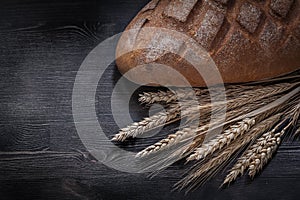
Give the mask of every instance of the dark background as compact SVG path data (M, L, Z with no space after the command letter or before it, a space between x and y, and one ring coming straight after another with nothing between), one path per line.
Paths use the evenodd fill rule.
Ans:
M228 188L218 189L226 173L220 173L205 185L197 190L186 195L182 192L171 192L173 184L180 179L181 173L184 169L181 164L176 164L151 179L145 174L128 174L111 169L97 162L88 154L77 135L72 116L72 107L71 96L76 73L81 63L89 52L99 43L110 36L122 31L139 10L146 4L147 0L138 1L122 0L97 1L77 0L63 0L59 1L47 0L9 0L5 1L1 0L0 7L0 185L0 199L132 199L276 199L299 199L300 193L300 141L283 142L273 160L255 180L251 181L247 176L240 178ZM117 132L118 128L115 124L111 115L109 98L115 82L120 76L113 63L106 71L104 77L100 80L96 98L99 121L108 135L112 135ZM136 102L135 95L131 107L132 116L136 121L147 115L147 109L142 109ZM128 147L141 148L158 139L153 137L153 141L146 140L129 142Z

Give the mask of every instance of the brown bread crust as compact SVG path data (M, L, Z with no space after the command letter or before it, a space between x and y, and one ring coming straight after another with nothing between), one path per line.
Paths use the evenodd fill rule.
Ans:
M204 48L208 51L219 70L224 82L229 83L247 82L260 80L270 78L289 73L300 68L300 4L299 0L243 0L236 1L232 0L184 0L151 0L137 15L128 26L127 30L134 28L153 27L166 28L184 33L195 40ZM170 66L178 71L185 76L192 86L205 86L203 79L188 62L176 55L165 53L155 57L150 62L145 56L145 50L134 51L119 57L123 49L121 48L126 48L126 39L121 38L116 51L116 63L121 73L124 73L138 65L153 62L164 64ZM151 76L156 78L165 79L163 84L173 86L185 86L183 82L177 79L171 79L159 70L153 70L149 69L147 73L134 77L130 77L131 81L138 82L146 79ZM142 41L146 43L152 39L146 38Z

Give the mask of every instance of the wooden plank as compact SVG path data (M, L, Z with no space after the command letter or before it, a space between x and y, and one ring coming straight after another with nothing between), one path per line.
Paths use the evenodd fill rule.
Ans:
M12 152L4 152L0 153L0 169L2 173L0 175L0 180L36 179L51 178L73 177L74 178L84 179L95 178L106 178L110 176L131 176L130 174L119 172L109 168L100 163L87 152L83 152L79 151L67 152L41 151L31 152L22 151ZM277 154L261 174L262 177L267 178L280 178L284 177L291 178L300 178L300 169L299 165L300 159L299 155L300 149L299 146L289 150L280 148ZM175 177L171 174L178 170L179 174L189 169L188 167L185 168L178 164L171 167L161 174L164 176L168 176L179 179L179 177ZM179 165L181 166L181 170L177 169Z
M62 0L58 1L46 0L42 1L30 0L23 2L15 0L6 0L0 2L0 123L0 199L130 199L194 199L296 199L300 194L297 187L300 183L300 140L292 143L283 142L274 158L261 174L253 182L247 177L241 178L229 188L220 190L218 188L225 174L221 172L204 186L185 196L184 192L171 192L173 184L177 182L187 167L180 162L172 166L151 179L145 174L130 174L117 171L95 161L93 157L89 156L77 135L72 116L72 90L77 71L81 63L89 52L101 41L125 28L128 23L148 1L113 0L104 2L89 0ZM106 71L99 85L96 97L96 113L101 114L99 122L109 137L118 130L113 120L110 109L110 97L113 87L120 76L113 63ZM159 135L151 138L131 141L120 147L133 151L139 150L157 141L163 136ZM147 115L147 110L136 104L137 94L135 94L130 105L133 119L138 120ZM166 128L164 134L168 133L170 129ZM144 91L150 89L144 88L139 91Z

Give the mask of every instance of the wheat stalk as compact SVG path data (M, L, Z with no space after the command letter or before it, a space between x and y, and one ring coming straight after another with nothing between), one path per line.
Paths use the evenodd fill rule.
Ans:
M298 116L298 118L295 122L295 126L294 124L295 129L294 136L298 136L300 133L300 119Z
M203 105L192 105L194 104L193 100L189 105L189 102L184 102L181 114L181 118L189 117L189 120L194 120L194 118L199 118L199 113L208 113L213 108L212 112L219 112L225 109L225 105L227 105L227 109L231 110L256 101L269 97L273 96L288 90L295 86L292 84L281 84L283 85L278 84L273 87L269 86L269 87L257 89L256 92L251 92L248 97L246 94L240 96L239 98L233 99L227 102L225 101L210 103ZM165 123L166 118L165 113L160 113L154 116L147 118L140 122L136 122L129 126L125 128L120 130L120 131L112 140L124 141L127 137L134 137L137 135L141 134L147 130L155 128L155 125L161 125ZM180 109L177 105L173 116L171 113L170 116L178 117L179 111L175 111Z
M217 150L221 149L226 145L228 145L239 136L243 135L246 132L255 124L255 119L253 118L246 118L237 124L230 126L230 128L224 131L224 133L211 140L204 144L199 148L196 149L193 154L190 155L187 159L187 161L196 160L198 160L204 158L208 155L214 154L213 153Z
M300 134L300 120L299 118L296 126L296 130L294 135L296 136Z
M234 129L229 129L225 131L225 134L219 135L214 137L205 144L201 145L203 146L198 148L199 151L194 152L188 159L188 161L196 159L200 159L207 156L208 155L210 155L217 150L219 150L225 146L230 144L230 142L231 142L239 136L248 130L241 131L242 129L239 124L244 125L243 120L237 124L232 127ZM277 96L273 96L266 99L263 100L265 101L253 102L247 104L238 109L232 109L227 112L226 117L226 121L230 121L234 119L238 116L244 115L245 113L249 113L254 110L256 110L269 103L274 101L279 98ZM267 117L264 113L263 113L253 117L252 116L253 123L257 123ZM272 112L275 112L277 108L275 107ZM249 125L248 129L252 128ZM200 137L200 142L202 139L202 137ZM252 126L255 124L251 125Z
M193 90L189 89L179 89L174 92L167 90L169 91L164 91L160 90L157 92L144 92L141 94L139 94L139 102L143 104L150 104L157 103L161 102L168 103L178 100L193 99L193 98L198 96L205 95L205 98L209 98L210 91L214 96L218 96L219 94L218 95L219 90L222 90L218 87L213 87L209 89L209 90L205 88L193 88ZM239 94L243 91L248 90L253 88L253 86L237 86L233 85L235 86L228 86L226 93L227 96L234 96L234 97Z
M170 91L146 92L140 95L139 100L142 104L165 103L170 107L166 111L161 112L134 123L122 129L111 140L122 141L130 137L134 138L148 131L178 120L185 119L187 123L181 129L141 151L136 154L136 157L144 157L170 148L170 151L165 151L167 158L161 160L164 166L168 166L177 160L192 153L187 160L197 160L196 165L189 175L177 183L177 188L182 188L189 185L193 187L198 183L202 184L216 173L238 154L244 147L250 143L251 145L243 154L229 172L225 179L223 184L229 183L236 179L239 175L244 174L248 168L250 177L253 177L270 159L280 143L282 137L291 124L295 124L299 116L299 104L290 112L287 111L290 105L294 105L298 102L299 95L295 97L299 92L299 87L285 95L290 90L299 85L299 82L274 84L265 86L249 85L232 85L226 86L226 92L227 100L221 100L218 93L220 88L213 88L205 89L195 88L192 90L179 89L174 92ZM226 110L226 120L220 120L217 116ZM215 135L217 129L225 127L223 134ZM197 121L200 126L189 125L190 121ZM210 140L200 146L203 141L205 135ZM289 123L283 129L279 131L285 121ZM197 101L192 101L195 96L202 104L201 106ZM216 119L210 124L210 118ZM281 101L271 102L277 99ZM147 157L148 160L153 157ZM209 132L212 128L213 132Z
M256 138L260 135L267 130L269 130L280 118L281 114L276 114L262 121L256 125L246 134L243 137L231 144L217 155L203 164L201 163L198 169L197 169L176 184L177 188L181 188L185 187L193 182L199 178L200 184L202 184L210 177L219 170L221 166L227 161L228 161L233 154L247 144L252 140Z
M279 84L272 86L268 86L251 91L250 92L246 92L235 99L233 99L228 102L227 109L233 109L237 107L239 107L248 103L256 101L272 96L279 94L288 90L289 90L295 86L294 84L290 84L286 83L284 84Z
M244 134L246 132L256 123L262 120L272 113L276 112L276 110L281 109L281 106L277 107L267 113L267 115L264 113L260 115L256 116L250 119L248 117L237 124L232 126L228 129L221 135L220 135L204 144L199 148L198 147L191 156L187 159L188 161L193 160L198 160L204 158L209 155L213 154L214 152L223 148L228 145L233 141ZM224 182L224 184L230 182L235 179L238 175L244 171L245 165L246 160L242 158L239 163L238 162L236 166L234 166L234 170L232 170ZM248 156L253 156L252 152L246 152L247 157ZM239 171L235 169L239 167Z
M262 137L258 139L258 141L253 145L239 158L237 162L232 168L226 177L223 183L223 185L229 183L233 181L240 175L244 174L244 171L249 167L251 162L257 157L257 153L262 147L266 141L265 139L267 139L274 133L276 129L274 128L273 130L262 135Z
M157 152L166 148L170 147L170 146L175 144L180 141L183 141L184 139L192 136L195 135L196 131L196 127L191 127L193 128L183 128L183 129L178 131L173 134L169 134L167 137L152 145L137 153L136 156L137 157L143 157L151 154L152 153Z
M120 130L112 139L112 141L123 141L128 138L130 137L134 138L152 129L159 127L163 125L167 122L179 116L180 114L179 105L176 105L171 108L165 112L166 111L159 112L156 114L149 117L144 118L143 120L139 122L135 122L128 126Z
M216 120L211 124L207 123L197 128L189 128L181 130L173 134L168 135L167 137L152 145L139 152L136 156L139 157L143 157L162 150L176 144L185 138L195 137L195 136L200 138L194 141L196 142L191 143L189 151L195 148L198 143L199 145L201 140L202 142L203 137L209 129L211 127L212 130L214 126L220 125L220 121ZM228 112L226 120L230 120L240 115L244 112L248 112L261 106L265 104L265 102L260 103L252 103L246 106L236 110L232 110ZM227 130L226 133L232 131L238 134L242 135L245 131L241 132L242 129L247 128L245 122L252 126L255 121L254 117L253 119L246 118L237 124L232 126L232 129ZM191 107L182 113L182 117L186 116L189 113L194 112L195 107ZM269 98L267 102L272 102L279 97L275 97ZM223 144L229 144L229 143L239 135L229 140L227 138L227 142ZM198 106L198 109L201 108L205 109L205 106ZM214 151L221 148L214 148L213 147ZM229 137L232 137L232 135L225 135ZM225 138L220 138L220 141L224 141L222 140ZM256 118L260 121L262 119ZM240 127L238 130L238 125ZM251 127L249 125L248 129ZM221 137L224 135L219 135ZM209 155L210 153L206 154Z
M229 172L226 177L223 183L223 185L229 183L233 181L240 175L244 174L245 170L249 168L250 166L254 170L250 172L253 177L258 170L257 168L255 171L255 166L260 164L264 165L263 164L262 160L268 159L265 162L270 158L272 152L276 150L276 144L277 142L279 146L280 138L283 135L290 124L284 128L281 132L277 133L276 132L277 129L283 124L285 120L283 120L283 121L275 126L272 130L268 132L263 134L260 138L258 138L254 144L246 151L243 154ZM293 118L292 123L294 123L295 119L299 117L296 114ZM297 107L295 107L293 112L297 114Z
M188 138L192 136L194 137L196 136L196 139L189 145L188 149L184 150L185 152L189 152L195 148L198 144L200 144L203 138L203 134L204 136L211 125L207 124L203 126L198 128L194 132L184 131L179 131L178 134L180 137L177 138ZM168 136L167 138L162 140L155 144L150 146L150 147L145 149L141 152L138 153L138 157L142 157L158 151L170 146L176 144L180 141L180 139L176 139L177 134L170 134L170 138ZM264 119L282 107L281 105L280 105L273 108L256 116L255 119L258 122ZM182 117L189 114L196 108L192 107L187 109L182 113ZM232 110L233 114L231 117L235 116L239 114L236 110ZM207 105L203 106L198 106L198 109L201 108L205 109L206 108L210 106L211 105ZM275 96L268 99L266 100L273 100L279 98ZM213 127L218 125L221 123L217 121L213 124ZM253 105L254 108L261 104L262 103L257 103ZM170 139L171 137L173 142L169 142ZM228 140L228 145L231 141L233 140ZM252 107L251 103L249 107ZM216 147L214 151L218 149ZM199 133L197 134L195 135L195 133ZM221 102L220 105L222 104ZM189 134L192 133L194 134ZM237 137L232 137L235 138Z
M210 99L209 94L210 94L216 97L219 95L218 92L221 89L217 87L215 89L214 87L209 89L204 89L194 88L193 90L181 89L177 90L175 95L172 91L167 91L149 92L145 92L139 95L139 101L144 104L151 104L157 102L162 102L169 103L178 100L190 99L205 94L205 97L202 99ZM279 83L281 84L276 84L269 86L260 87L248 86L228 86L226 92L227 97L234 100L237 96L245 98L249 98L261 95L264 95L269 92L272 96L275 93L280 93L289 89L295 86L297 84L287 83ZM208 100L205 101L208 102Z
M181 130L179 130L173 134L169 134L167 137L152 145L139 152L136 156L138 157L142 157L169 147L177 143L186 138L189 138L197 136L203 136L208 131L211 126L213 130L213 127L218 125L222 122L218 121L213 122L215 123L210 124L206 124L199 127L188 128L184 128ZM189 113L189 108L185 112ZM195 108L191 108L192 111Z
M197 135L204 135L206 132L210 127L216 125L220 122L218 121L213 124L206 124L202 126L198 127L188 128L182 128L184 129L178 131L173 134L169 134L167 137L152 145L139 152L137 155L137 157L142 157L148 155L149 155L152 153L157 152L164 149L169 147L185 139L190 138L188 139L193 138Z
M179 89L173 92L169 90L167 91L163 91L161 90L157 92L143 92L145 93L139 95L139 102L143 104L150 104L157 103L161 102L168 103L178 100L183 101L189 99L193 99L198 96L198 97L202 95L207 93L209 91L206 89L194 88L192 89Z
M253 178L263 167L264 165L268 163L274 153L277 149L281 141L281 137L286 133L287 129L297 121L299 117L300 109L300 104L299 104L295 106L295 107L292 111L292 116L289 123L280 131L276 132L277 131L272 131L265 134L256 141L260 144L255 150L256 150L253 158L251 163L249 165L249 173L248 171L249 176Z
M144 118L143 120L139 122L135 122L128 126L120 130L119 133L115 134L113 138L112 137L112 141L121 141L121 142L128 138L134 138L145 133L146 132L164 125L168 122L174 122L170 120L180 120L179 116L181 115L182 118L187 116L197 108L199 109L204 108L209 106L211 105L197 106L191 106L196 102L192 101L185 101L180 104L171 104L169 109L165 111L159 112L149 117Z
M151 104L157 102L164 102L169 103L176 100L177 98L172 91L160 91L156 92L143 92L145 93L138 95L140 96L138 100L139 100L140 103L145 104Z
M271 86L267 86L263 88L259 88L255 90L250 92L246 92L238 98L230 100L229 102L221 102L209 103L202 106L200 105L193 106L192 104L188 106L183 107L181 115L181 118L189 117L189 120L194 120L194 118L199 118L199 112L208 114L212 107L214 112L219 112L224 110L226 103L228 110L232 110L236 108L265 98L274 96L290 89L296 85L294 84L285 84L278 84L272 87ZM145 123L148 124L149 127L154 128L155 122L151 122L151 119L147 119L141 122L142 124L135 123L125 129L121 129L120 133L115 136L113 140L123 141L128 137L135 137L135 135L141 134L150 128L143 128ZM159 123L159 121L165 123L163 116L160 118L156 118L160 120L152 120ZM197 91L201 94L201 90L198 89ZM183 92L178 93L183 95Z
M255 153L251 163L249 165L249 175L250 177L254 177L257 172L266 164L276 150L281 141L280 137L285 133L285 130L283 130L278 133L275 134L271 132L268 132L268 134L263 136L264 137L258 138L261 139L257 142L262 142L265 144L260 146L259 147L259 151Z
M248 104L252 104L253 108L266 103L269 103L271 98L275 97L279 94L289 90L293 88L296 84L278 84L273 88L269 86L265 88L260 88L256 90L248 92L248 96L246 93L234 99L230 99L229 101L225 102L217 102L205 105L207 106L202 108L198 106L189 107L190 111L189 118L192 120L196 119L194 118L199 118L199 109L201 113L205 113L209 112L216 113L224 111L224 107L228 111L234 110L241 111L238 108L245 110L242 106L244 106ZM251 106L247 106L247 107L251 109ZM261 100L264 99L263 101Z

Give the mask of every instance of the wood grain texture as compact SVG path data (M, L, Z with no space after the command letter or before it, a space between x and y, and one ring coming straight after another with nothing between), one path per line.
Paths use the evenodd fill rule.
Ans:
M171 192L173 184L178 181L185 168L180 161L151 179L145 174L130 174L113 170L98 162L88 153L77 135L72 116L72 91L76 73L81 63L88 53L101 41L123 30L139 10L146 4L147 0L140 1L118 0L105 1L67 0L56 1L46 0L42 1L30 0L21 1L15 0L7 0L0 3L0 128L0 198L5 200L26 199L147 199L264 199L297 199L300 194L299 188L300 182L300 141L283 142L274 158L262 173L253 181L246 177L241 178L229 188L223 189L217 189L226 173L220 174L201 188L187 195L182 192ZM110 136L117 132L118 128L113 119L110 108L110 97L115 83L120 77L113 62L106 71L99 83L96 98L96 109L99 120L106 134ZM127 143L123 147L128 150L137 151L158 140L162 136L155 136L150 139L135 140ZM134 120L138 120L147 115L148 111L137 104L137 93L130 104L131 115ZM152 90L146 87L139 90ZM167 127L165 132L171 129Z

